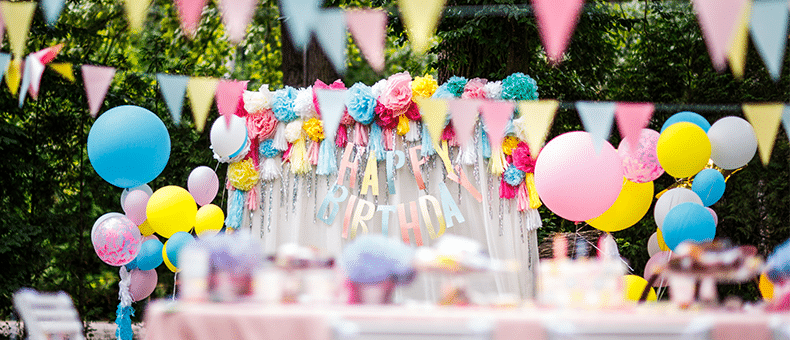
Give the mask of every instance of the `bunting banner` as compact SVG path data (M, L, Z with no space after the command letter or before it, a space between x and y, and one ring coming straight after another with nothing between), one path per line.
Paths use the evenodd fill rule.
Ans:
M309 43L318 12L321 4L321 0L281 0L280 5L281 11L287 28L296 49L302 51L306 49Z
M191 38L195 37L202 13L204 7L206 6L207 0L173 0L178 11L180 26L185 33L187 37Z
M479 114L479 108L481 104L481 100L463 99L448 99L447 103L456 137L460 145L467 146L471 142Z
M73 71L73 65L70 63L51 63L47 65L47 66L54 71L59 74L64 78L72 82L76 81Z
M752 17L750 31L752 39L756 48L771 76L774 81L778 81L781 75L783 58L788 37L788 18L790 14L787 0L763 0L759 1L755 1L752 8Z
M147 16L148 9L151 3L151 0L124 0L124 6L127 20L129 24L130 28L133 33L140 33L144 25L145 20Z
M330 9L321 11L317 18L320 29L315 30L316 37L322 49L336 71L341 75L345 73L346 68L347 34L346 17L343 10L339 9Z
M513 102L497 101L486 101L481 104L480 109L482 118L486 128L492 149L500 148L505 135L508 124L512 117L515 106Z
M551 99L545 99L536 101L522 101L518 102L519 118L513 121L514 128L519 138L526 141L531 151L531 158L536 159L540 150L544 143L552 124L557 110L559 106L559 101Z
M398 8L401 14L405 29L413 51L417 54L422 54L426 52L430 46L430 40L436 30L441 14L447 0L398 0Z
M321 110L321 118L323 123L324 137L327 140L334 141L335 139L337 130L344 113L347 90L321 89L315 89L315 93Z
M231 115L235 114L241 102L242 97L247 85L247 81L243 81L222 79L218 81L216 87L215 98L218 110L220 115L225 117L226 123L230 126Z
M599 153L602 149L604 142L609 138L616 108L616 103L612 102L590 102L582 101L576 103L576 107L585 130L591 135L596 153Z
M790 139L790 106L785 105L783 109L782 118L782 122L785 132L785 133L788 137L789 141Z
M2 13L2 10L0 10L0 44L2 44L4 36L5 30L5 24Z
M6 82L12 95L16 96L19 88L22 76L22 69L23 63L21 59L12 59L7 69L6 74Z
M697 15L713 66L718 71L723 71L726 66L727 53L732 42L733 33L736 27L737 20L745 7L746 0L693 0L693 6Z
M377 72L381 73L384 69L385 63L384 51L386 34L387 14L383 10L369 9L354 9L345 12L346 18L346 22L354 40L371 67Z
M226 33L230 41L236 44L240 43L244 38L246 34L247 28L255 12L259 0L219 0L219 8L221 12L223 22L225 26Z
M21 58L24 54L27 40L33 15L35 10L36 2L18 2L0 1L0 12L2 14L7 31L9 43L11 47L12 54L17 58Z
M45 20L49 26L54 26L57 22L59 18L63 8L65 0L40 0L39 4L45 18Z
M192 109L193 117L197 132L202 132L205 126L206 120L217 89L219 80L215 78L205 77L194 77L189 79L187 86L187 94L190 100L190 104Z
M743 104L743 110L744 114L753 127L757 138L760 155L763 165L769 164L771 154L785 106L780 103L759 103L757 104Z
M447 102L445 100L441 99L415 98L415 102L418 104L422 117L422 121L426 126L432 140L432 145L438 145L441 138L442 132L445 126L448 108Z
M751 1L747 1L744 5L745 9L743 10L736 23L732 38L732 42L727 54L727 57L732 74L738 79L742 79L744 74L747 53L749 32L749 25L751 14Z
M7 53L1 53L0 51L0 81L6 74L6 70L8 70L11 60L11 55Z
M550 62L554 64L561 62L562 56L566 49L572 36L582 8L585 0L531 0L537 21L540 37L547 55Z
M629 146L637 146L641 130L647 126L654 110L654 104L650 103L628 103L618 102L616 105L615 115L620 133L621 137L625 140Z
M115 68L104 66L82 65L81 69L84 85L89 106L89 110L91 117L96 118L103 102L109 87L115 74Z
M189 76L175 75L160 73L156 75L160 87L160 91L171 115L173 121L176 125L180 124L184 97L186 92L186 88L189 81Z
M22 108L26 96L29 92L34 99L37 99L38 94L38 90L40 86L40 80L45 67L35 55L29 54L24 64L24 68L20 91L19 92L19 107Z

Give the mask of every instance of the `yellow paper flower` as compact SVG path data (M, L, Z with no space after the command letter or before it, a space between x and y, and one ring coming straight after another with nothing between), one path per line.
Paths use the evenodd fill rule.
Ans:
M228 169L228 178L231 184L234 187L239 190L248 191L258 182L259 177L259 173L255 168L251 159L246 159L241 161L229 164Z
M397 134L402 136L409 132L410 131L409 120L405 115L401 115L398 119L398 124L396 128L396 130Z
M515 137L511 136L507 136L503 141L502 146L503 153L506 155L511 155L514 149L518 147L519 141L520 140Z
M432 75L427 75L423 77L415 77L412 81L411 85L413 94L413 98L414 97L428 98L432 96L437 89L438 85L437 80L433 79Z
M324 139L324 134L322 121L314 117L304 123L303 128L306 132L309 138L315 141L320 141Z

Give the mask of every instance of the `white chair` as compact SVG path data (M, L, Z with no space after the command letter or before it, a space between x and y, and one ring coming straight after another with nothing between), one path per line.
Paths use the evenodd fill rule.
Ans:
M15 307L28 332L28 339L33 340L63 339L84 340L82 324L77 312L69 295L63 292L53 293L41 293L31 289L23 289L14 293L13 302Z
M712 321L705 318L696 318L683 327L668 327L664 325L656 324L634 325L620 324L616 322L608 323L581 323L575 324L565 321L545 321L544 326L547 333L547 338L551 340L568 339L575 339L638 340L702 340L711 339Z
M493 324L484 320L477 320L462 322L444 322L440 321L432 322L410 320L401 322L395 321L366 320L362 321L351 321L340 318L332 323L333 332L336 340L489 340L493 339Z

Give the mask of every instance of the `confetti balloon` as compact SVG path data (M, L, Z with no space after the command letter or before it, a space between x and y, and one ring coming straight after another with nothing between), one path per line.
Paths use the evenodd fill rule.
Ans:
M659 162L656 151L656 147L660 133L650 129L643 129L640 134L637 145L633 146L629 145L625 138L618 146L618 153L622 160L623 169L625 177L629 180L636 183L645 183L653 181L662 175L664 171Z
M107 218L94 226L91 231L91 238L94 249L99 258L106 263L113 266L122 266L134 260L140 249L142 240L142 236L137 226L125 216L120 215Z

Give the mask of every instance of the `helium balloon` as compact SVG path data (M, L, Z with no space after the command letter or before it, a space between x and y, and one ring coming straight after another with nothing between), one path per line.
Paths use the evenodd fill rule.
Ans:
M711 156L711 160L719 167L726 170L736 169L744 166L749 163L756 153L758 145L755 133L751 124L742 118L733 116L729 116L718 120L711 127L707 133L712 149Z
M758 288L760 292L763 299L767 301L772 300L774 293L774 286L772 282L767 278L766 274L762 273L759 277Z
M127 217L133 222L137 225L142 224L146 219L146 206L150 195L145 192L141 190L136 190L129 193L126 197L126 199L122 207L123 207Z
M623 284L625 296L626 300L631 301L639 301L644 290L647 286L648 282L644 278L634 275L625 275L623 278ZM647 301L656 301L657 297L654 289L651 287L647 297Z
M154 232L153 228L150 225L146 219L142 224L138 225L138 227L140 231L143 236L151 236Z
M130 188L126 188L122 190L120 201L122 208L124 207L124 202L128 194L136 190L141 190L148 194L149 198L153 193L153 190L147 184L143 184L141 185L136 187Z
M163 261L170 270L177 273L180 269L179 268L178 252L186 246L195 241L193 236L185 232L176 232L165 243L162 252Z
M654 189L653 182L641 183L637 183L624 179L622 189L618 197L611 207L598 217L585 221L590 225L602 231L609 232L614 232L626 229L637 223L648 211L652 203Z
M664 130L670 126L676 123L683 122L687 122L692 123L700 127L703 131L707 132L711 128L711 124L702 116L696 113L688 111L683 111L675 114L665 121L660 131L662 134Z
M195 224L195 218L197 211L197 207L193 197L187 190L177 186L167 186L157 190L149 199L146 207L147 221L155 232L163 237L170 238L175 232L186 232L192 229Z
M692 176L704 168L710 158L711 152L711 143L704 131L698 126L694 124L686 122L680 122L670 126L660 134L656 149L659 162L666 172L673 177L680 178L688 177Z
M660 250L663 251L667 251L670 249L669 248L666 244L663 237L663 234L660 228L657 228L656 235L657 242Z
M157 239L151 239L144 241L138 254L136 259L137 263L137 267L141 270L150 270L156 268L163 263L162 250L163 246L162 242Z
M711 213L711 214L714 219L714 224L717 225L718 223L718 217L716 213L712 208L708 207L705 208Z
M666 267L669 262L671 258L672 252L670 251L661 251L651 256L645 266L644 272L644 276L649 278L653 275L661 275L654 282L652 285L654 287L664 287L669 284L668 279L665 275L657 274L657 267Z
M651 182L661 176L664 172L657 158L656 147L660 133L650 129L642 129L636 146L630 146L627 140L622 140L618 146L618 153L621 157L625 177L632 182L641 183Z
M211 148L215 154L221 158L232 158L238 156L242 151L247 141L247 132L245 119L234 114L230 114L230 126L226 122L226 117L219 117L213 124L210 133Z
M125 217L125 215L121 213L115 212L110 212L102 215L95 221L92 227L92 230L96 229L98 225L102 223L105 220L112 217L122 216Z
M702 201L696 193L691 190L684 188L675 188L665 192L657 201L654 208L654 219L658 227L661 228L664 222L664 220L668 212L676 205L687 202L693 202L702 205Z
M187 186L188 190L199 206L203 206L213 201L217 194L219 186L219 181L215 171L206 166L200 166L194 169L193 169L189 176Z
M664 220L664 224L661 228L664 239L669 249L674 251L679 244L686 241L700 243L713 240L715 236L716 227L713 218L707 209L701 205L694 203L689 202L682 203L672 208Z
M156 270L146 270L144 271L137 269L130 271L130 280L129 291L133 301L139 301L148 297L155 290L158 280L158 276Z
M660 247L658 243L658 237L657 232L654 232L650 237L648 241L647 246L648 253L651 257L655 254L661 251Z
M581 131L575 131L563 134L554 138L541 150L535 165L535 186L542 201L549 209L561 217L573 221L584 221L600 216L615 202L623 186L623 173L621 161L616 151L607 141L598 153L594 150L591 134Z
M170 154L171 146L170 137L164 124L155 114L148 110L137 106L126 105L117 107L109 110L100 116L91 127L87 141L87 149L89 160L99 176L111 184L123 188L131 188L150 182L160 174L167 164Z
M126 217L122 215L109 217L94 226L91 231L91 239L95 252L102 261L113 266L122 266L134 260L138 253L141 245L142 236L134 223Z
M198 209L196 216L195 232L199 238L216 235L221 229L224 223L224 214L221 208L213 204L207 204Z
M704 169L695 176L692 185L692 189L701 199L704 206L709 206L719 201L724 193L726 184L723 175L718 171L714 169Z

